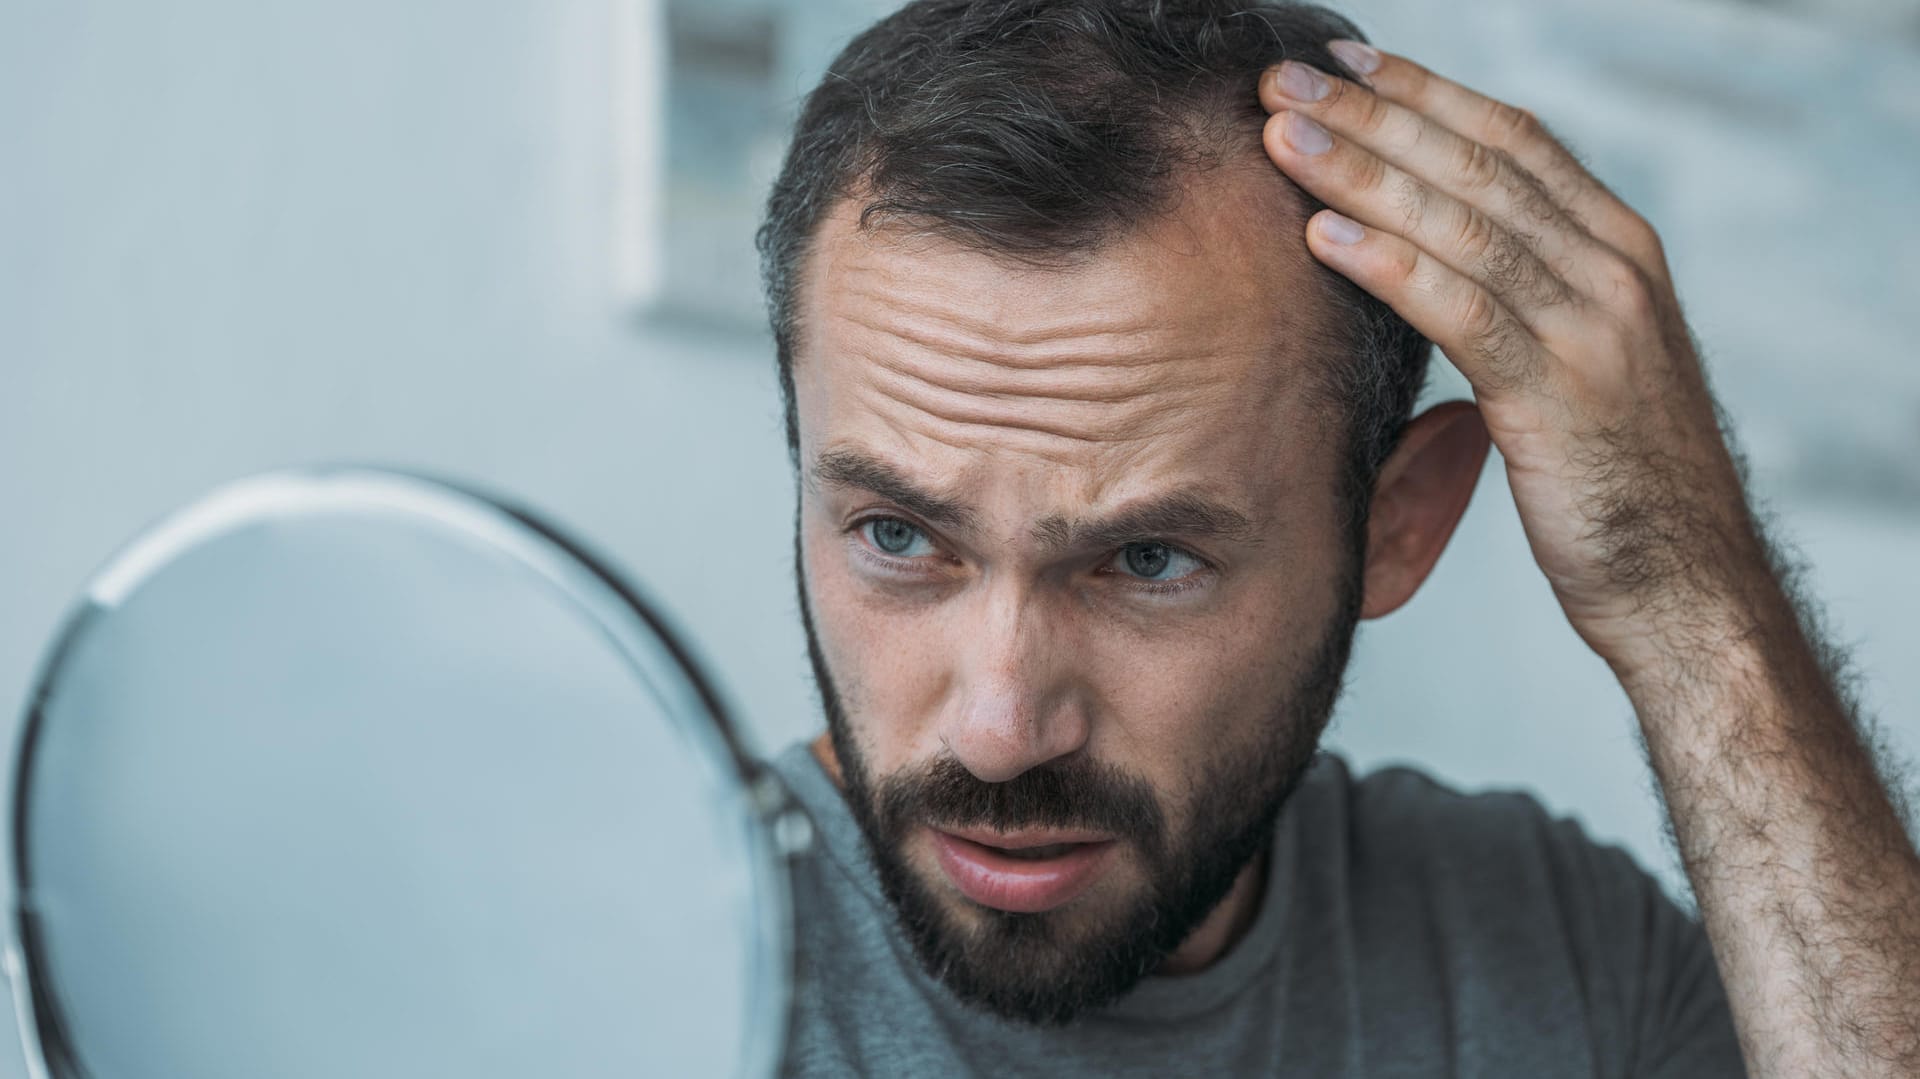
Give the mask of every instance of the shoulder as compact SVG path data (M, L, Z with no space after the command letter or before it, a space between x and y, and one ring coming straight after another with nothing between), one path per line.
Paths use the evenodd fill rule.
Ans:
M1595 841L1575 819L1554 814L1531 793L1513 788L1467 792L1414 768L1391 765L1359 775L1340 757L1324 753L1298 791L1300 823L1306 848L1324 857L1340 851L1355 873L1379 878L1416 874L1429 881L1466 874L1462 881L1482 890L1499 890L1516 898L1543 888L1558 894L1561 885L1601 886L1608 877L1635 892L1658 887L1630 855L1616 846Z
M1308 775L1320 798L1342 800L1357 826L1369 828L1409 827L1442 829L1463 837L1496 835L1505 828L1536 823L1547 814L1544 806L1531 794L1518 789L1496 789L1468 792L1441 780L1427 772L1404 765L1385 766L1358 775L1347 761L1335 754L1323 754Z
M1465 792L1414 769L1394 766L1355 777L1344 762L1334 759L1316 767L1312 784L1304 784L1295 830L1302 881L1373 939L1476 957L1525 980L1556 956L1564 974L1591 981L1630 982L1645 976L1644 965L1691 953L1703 942L1696 924L1625 850L1593 840L1577 821L1553 814L1530 793L1516 790Z
M1344 760L1330 756L1316 763L1289 806L1299 880L1316 931L1350 939L1355 962L1382 984L1425 987L1426 995L1480 1003L1489 1017L1529 1015L1536 1029L1579 1029L1602 1074L1740 1075L1738 1047L1707 939L1697 922L1623 849L1593 840L1576 820L1554 814L1533 795L1519 790L1462 791L1414 768L1388 767L1356 777Z

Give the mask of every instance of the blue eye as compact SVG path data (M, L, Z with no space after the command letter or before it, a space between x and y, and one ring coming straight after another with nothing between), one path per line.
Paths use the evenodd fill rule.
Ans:
M861 529L870 543L881 552L898 557L913 557L916 543L927 544L925 536L915 526L896 518L877 518L861 524Z
M1139 542L1125 545L1118 553L1117 559L1130 575L1149 581L1169 581L1185 577L1205 567L1197 558L1166 544L1154 542Z

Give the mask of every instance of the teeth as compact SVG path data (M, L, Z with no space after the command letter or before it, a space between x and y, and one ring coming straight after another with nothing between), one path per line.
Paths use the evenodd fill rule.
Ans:
M1041 860L1060 856L1073 850L1078 844L1064 843L1016 850L1010 849L1001 849L1001 853L1013 858L1025 860Z

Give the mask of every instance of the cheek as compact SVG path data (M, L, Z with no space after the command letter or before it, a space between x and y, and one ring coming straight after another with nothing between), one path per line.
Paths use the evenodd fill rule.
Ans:
M1307 650L1323 628L1305 616L1317 606L1279 593L1278 588L1248 588L1227 608L1178 623L1176 632L1142 632L1109 620L1088 625L1083 653L1088 684L1099 687L1100 711L1110 719L1103 753L1171 795L1183 791L1224 752L1238 752L1266 733L1289 692Z
M939 747L932 725L950 678L945 623L928 611L886 601L860 576L847 551L847 538L825 522L810 520L803 530L802 557L806 569L809 606L821 650L848 723L871 768L879 776L928 757Z

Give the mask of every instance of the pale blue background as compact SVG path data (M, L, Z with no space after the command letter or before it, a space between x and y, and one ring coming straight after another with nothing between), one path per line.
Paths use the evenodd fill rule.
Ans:
M0 701L11 711L64 607L93 567L143 524L222 480L272 466L345 458L425 467L492 484L549 510L640 578L690 632L767 750L816 725L790 577L791 495L767 340L751 320L747 233L778 135L697 122L710 99L677 101L665 206L706 222L664 261L718 282L712 311L666 285L664 318L613 268L636 233L620 230L632 175L619 170L620 10L612 0L259 3L236 0L6 0L0 7L0 610ZM1920 168L1920 38L1890 4L1840 3L1828 18L1708 4L1369 1L1347 7L1377 41L1540 113L1661 229L1696 329L1785 534L1798 539L1896 746L1920 751L1920 635L1908 617L1920 593L1920 370L1909 328L1920 290L1920 229L1911 205ZM1427 589L1402 611L1364 629L1334 741L1362 765L1409 760L1465 787L1523 786L1675 881L1624 698L1563 623L1528 555L1497 467L1493 467ZM738 78L788 104L875 3L734 3L729 8L773 11L770 66L677 74L683 83ZM1434 395L1459 395L1458 378L1441 377ZM628 69L639 86L674 80Z

